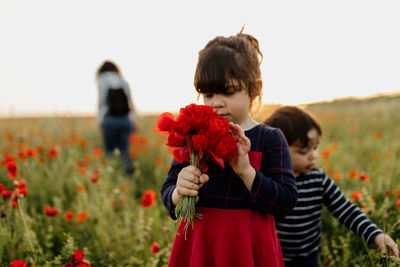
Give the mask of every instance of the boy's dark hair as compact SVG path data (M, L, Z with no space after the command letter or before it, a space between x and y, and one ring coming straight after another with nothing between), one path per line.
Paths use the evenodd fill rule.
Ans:
M270 117L266 119L264 123L272 127L281 129L289 145L291 145L298 140L300 140L302 147L307 147L309 140L307 134L312 128L316 129L320 137L322 135L322 131L319 124L311 115L299 108L294 106L285 106L275 110Z
M259 49L259 44L257 39L250 35L241 32L236 35L228 37L219 36L208 42L206 46L199 53L198 63L196 68L194 80L194 85L198 94L219 93L226 93L228 88L227 84L232 84L230 80L236 79L239 83L234 87L236 91L240 91L245 90L249 95L252 102L257 98L261 99L261 87L258 82L261 81L261 77L260 64L262 60L262 54Z
M119 74L120 72L120 70L118 66L113 62L109 60L107 60L103 62L98 69L97 74L98 75L104 72L115 72Z

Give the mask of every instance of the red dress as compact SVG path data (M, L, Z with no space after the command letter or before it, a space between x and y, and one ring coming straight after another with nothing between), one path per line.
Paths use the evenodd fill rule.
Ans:
M183 230L184 222L179 226L178 231L179 235L175 237L168 266L191 267L222 267L243 266L248 267L255 266L259 267L268 266L284 266L281 249L275 228L274 217L269 214L262 214L260 211L247 209L222 209L199 207L195 210L202 215L202 219L194 219L194 231L190 225L187 231L186 241Z

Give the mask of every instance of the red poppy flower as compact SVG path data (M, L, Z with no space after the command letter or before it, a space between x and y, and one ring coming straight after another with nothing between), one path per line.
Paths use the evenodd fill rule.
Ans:
M37 152L36 150L32 148L27 148L25 152L26 156L31 157L37 157Z
M74 216L74 212L72 211L67 211L64 216L65 220L68 222L72 220Z
M9 166L7 165L11 162L15 162L15 158L11 155L6 155L2 161L2 166Z
M53 144L50 148L50 149L47 154L48 157L51 158L56 158L57 156L57 147L54 145Z
M396 204L397 207L400 207L400 199L397 199Z
M90 178L90 179L92 183L96 183L98 181L99 177L95 175L92 175Z
M104 153L103 150L97 147L96 146L93 150L93 152L96 158L99 158L103 157Z
M360 199L362 196L362 192L360 191L356 191L358 192L353 192L352 194L352 198L356 201L360 200Z
M1 196L4 200L4 198L8 198L11 197L12 193L13 192L5 190L1 192Z
M81 212L76 215L76 219L78 223L82 223L86 221L88 214L86 211L83 211Z
M359 175L360 180L364 181L368 181L369 179L369 175L368 175L363 172L362 171Z
M151 250L153 254L157 254L159 252L160 246L157 242L153 242L151 245Z
M12 161L8 162L7 168L8 172L8 177L12 179L15 179L17 176L17 166L15 161Z
M144 194L142 196L142 206L143 208L147 208L155 205L156 201L156 192L155 192L152 190L146 190Z
M0 184L0 192L2 192L6 190L6 187L2 184Z
M170 113L169 112L165 112L160 115L156 123L156 127L159 131L168 133L170 130L171 125L174 120L174 116Z
M353 179L357 177L357 170L354 168L353 168L349 171L348 176L350 179Z
M45 206L44 209L44 211L47 216L52 216L50 217L56 216L59 212L56 208L47 206Z
M16 261L12 261L10 264L10 267L27 267L27 262L20 260L14 260Z
M71 258L70 263L64 264L63 267L90 267L90 262L86 260L83 260L84 256L84 254L82 251L76 250L75 249L74 254Z

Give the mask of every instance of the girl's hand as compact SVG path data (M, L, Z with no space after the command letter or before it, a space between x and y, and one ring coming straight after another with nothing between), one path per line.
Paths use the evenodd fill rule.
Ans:
M250 190L254 180L255 176L255 170L250 164L248 153L250 151L251 145L250 139L246 137L243 131L239 125L230 122L232 136L235 138L238 150L236 156L229 162L233 170L243 181L248 189Z
M209 180L209 176L207 174L203 173L196 167L192 165L189 165L181 170L178 175L177 180L176 187L172 195L172 200L175 206L178 204L179 200L185 196L193 196L193 197L198 195L198 191L203 185L205 183Z
M377 235L376 235L374 239L374 242L376 246L380 249L382 254L386 254L386 247L387 245L388 256L394 256L399 257L399 253L398 246L391 237L385 234L381 233Z

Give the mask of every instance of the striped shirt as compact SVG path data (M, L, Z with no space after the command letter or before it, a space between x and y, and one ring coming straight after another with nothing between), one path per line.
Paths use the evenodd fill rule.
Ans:
M299 195L297 204L290 214L283 218L275 218L277 231L285 261L292 261L296 259L306 257L319 252L319 245L321 237L321 228L320 230L322 205L326 206L330 213L334 215L340 222L357 234L363 237L369 245L372 243L374 237L378 234L383 232L374 225L358 207L345 198L341 191L329 177L321 170L317 169L313 169L310 173L298 175L296 182Z

